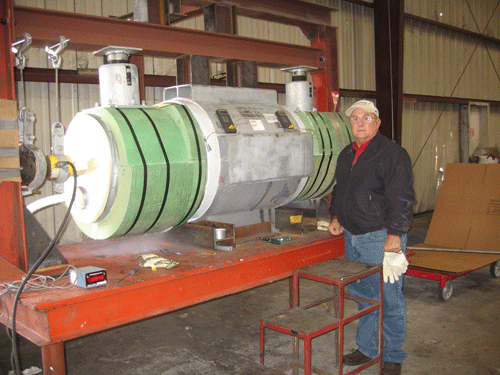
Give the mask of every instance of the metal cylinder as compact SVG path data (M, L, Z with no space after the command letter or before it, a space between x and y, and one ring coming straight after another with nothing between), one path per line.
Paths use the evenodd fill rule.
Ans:
M72 214L77 224L89 237L98 239L165 230L187 222L205 219L211 220L218 215L259 211L287 204L297 199L308 199L320 197L330 193L337 156L343 146L352 141L347 119L344 115L313 112L292 112L277 103L276 91L253 89L186 85L165 89L163 102L153 107L103 107L90 109L77 114L69 126L65 138L64 148L79 172L78 184L82 205L72 208Z
M135 65L127 63L113 63L100 66L99 69L99 78L100 98L102 106L121 106L140 105L140 100L138 70Z
M290 110L294 112L299 111L313 111L314 107L314 86L312 82L307 81L303 80L304 81L294 81L286 83L286 107Z

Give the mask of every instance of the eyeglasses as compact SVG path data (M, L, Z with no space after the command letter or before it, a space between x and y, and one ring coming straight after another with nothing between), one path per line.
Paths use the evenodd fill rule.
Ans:
M373 117L369 115L364 115L364 116L360 118L361 117L351 117L350 120L351 123L358 124L360 121L364 123L367 123L373 120L374 119L378 119L375 117Z

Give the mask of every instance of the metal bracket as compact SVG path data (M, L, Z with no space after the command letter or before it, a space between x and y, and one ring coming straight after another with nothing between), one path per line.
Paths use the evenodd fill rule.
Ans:
M140 48L129 47L113 46L108 46L93 52L93 55L98 56L103 56L106 58L105 63L112 63L115 61L128 61L129 57L136 52L140 52L144 49Z
M26 107L22 107L18 112L18 118L17 120L19 132L19 142L21 146L19 150L21 169L21 177L23 178L22 195L24 196L33 194L44 183L47 168L44 154L34 145L35 136L34 135L34 123L36 119L35 114ZM26 185L24 179L27 174L32 179L30 183Z
M19 143L23 145L32 145L35 138L34 133L34 123L36 119L34 112L32 112L26 107L22 107L18 112Z
M291 73L292 77L305 77L307 73L312 71L317 70L317 68L308 66L294 66L290 67L283 68L280 70Z
M187 243L193 246L197 246L202 248L209 249L227 251L234 251L236 244L234 224L223 223L210 221L201 221L194 223L187 223L182 226L174 228L167 232L167 239L171 236L175 237L177 242L178 241Z
M66 160L64 153L64 138L65 130L63 125L59 122L54 122L51 127L51 136L52 154L56 156L58 160ZM54 193L64 193L64 183L69 177L69 171L68 166L58 169L58 174L56 179L53 183L53 189Z
M19 70L23 70L25 67L25 55L21 52L25 49L32 43L32 39L31 35L27 33L23 33L22 35L22 39L19 40L12 43L12 47L11 49L14 54L14 57L15 65Z
M59 70L61 63L61 56L60 56L62 52L66 47L69 40L70 39L67 39L63 36L59 36L59 43L51 47L45 46L45 50L48 55L48 59L50 59L54 68Z

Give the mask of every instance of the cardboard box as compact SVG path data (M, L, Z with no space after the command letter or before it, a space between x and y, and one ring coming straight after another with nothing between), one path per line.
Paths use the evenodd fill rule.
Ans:
M414 246L437 249L442 248L471 250L500 251L500 164L448 164L445 173L445 177L436 204L424 244L419 244ZM480 254L449 252L415 250L415 254L409 258L411 266L449 272L459 273L479 268L494 262L500 259L500 254Z
M13 100L4 99L0 99L0 118L2 119L17 118L17 102Z
M12 149L19 147L19 136L17 126L17 104L15 101L4 99L0 99L0 121L4 120L4 123L0 123L0 148ZM0 183L3 181L10 181L21 182L20 171L19 173L20 163L19 157L14 157L10 156L2 157L0 155ZM5 172L10 177L3 177Z

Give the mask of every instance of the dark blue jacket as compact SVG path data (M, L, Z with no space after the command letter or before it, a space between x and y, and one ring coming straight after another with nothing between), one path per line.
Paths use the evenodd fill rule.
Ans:
M366 148L357 159L356 164L352 166L356 150L350 145L344 148L338 158L335 174L336 184L333 189L330 210L331 216L336 216L341 225L354 235L363 234L387 228L388 234L401 235L408 231L413 217L413 206L415 199L411 161L407 151L378 132Z

